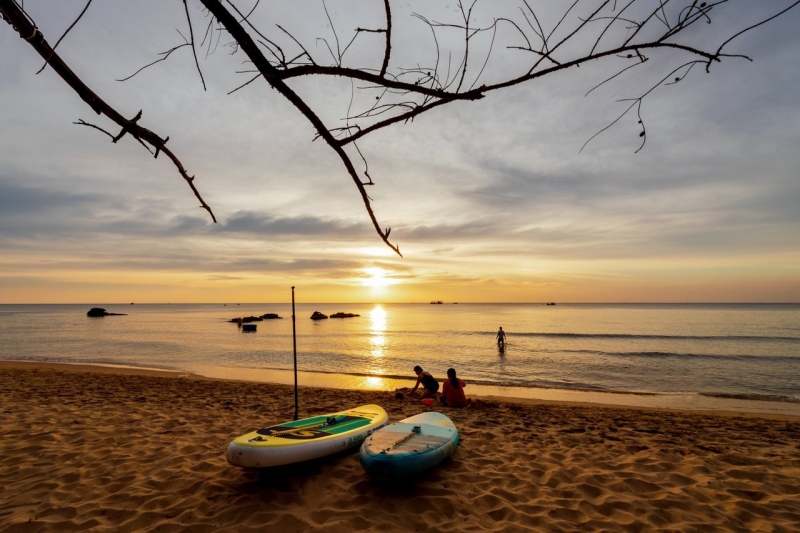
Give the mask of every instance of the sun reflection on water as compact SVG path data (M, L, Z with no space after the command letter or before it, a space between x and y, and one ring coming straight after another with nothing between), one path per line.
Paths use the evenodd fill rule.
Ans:
M371 336L370 340L371 344L371 355L376 358L385 356L384 352L386 341L385 337L383 334L386 328L386 313L384 309L378 305L370 312L371 324Z
M371 331L374 333L381 332L385 331L386 325L386 312L379 304L370 312L371 324Z
M383 390L387 388L386 382L383 378L377 377L367 377L364 381L364 388L368 390Z

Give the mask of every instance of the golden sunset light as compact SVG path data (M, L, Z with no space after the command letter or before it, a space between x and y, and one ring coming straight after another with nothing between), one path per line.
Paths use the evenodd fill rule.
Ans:
M0 531L230 532L263 531L579 531L589 533L632 531L798 531L800 416L800 0L371 0L0 0L0 434Z
M387 272L381 268L376 267L373 267L363 270L369 276L362 281L363 285L370 287L379 288L385 287L397 282L386 277Z

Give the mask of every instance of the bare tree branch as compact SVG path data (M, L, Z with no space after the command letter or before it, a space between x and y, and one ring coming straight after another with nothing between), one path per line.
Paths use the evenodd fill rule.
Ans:
M707 45L706 28L718 14L734 10L728 0L576 0L562 6L563 14L553 13L553 2L546 13L532 0L520 0L519 11L506 16L489 16L489 24L483 11L476 10L477 0L457 0L455 14L426 16L412 12L413 24L423 23L429 28L435 57L406 59L403 50L392 49L403 21L395 16L390 0L383 0L383 13L363 27L343 30L354 32L343 48L325 0L320 5L335 40L318 36L332 57L314 59L302 41L314 39L299 32L294 35L264 15L259 0L244 14L233 0L199 0L209 21L200 46L207 46L206 56L218 47L223 30L232 40L225 44L232 55L242 51L250 68L236 72L250 74L249 79L228 93L232 94L261 78L296 107L313 128L313 140L322 139L338 156L360 194L370 220L382 240L399 255L399 248L389 241L390 230L379 225L365 187L375 185L361 139L377 130L414 119L445 104L482 99L491 93L599 60L608 66L586 95L614 80L621 81L628 71L646 62L670 72L637 96L621 100L627 108L604 128L593 135L581 148L622 120L631 110L636 109L641 139L637 152L644 148L648 134L643 121L643 103L657 87L673 85L685 79L697 65L705 65L707 72L712 64L733 57L751 59L745 55L722 53L733 40L800 6L800 0L780 0L787 7L763 19L742 24L746 27L730 36L713 34L715 45ZM156 156L163 150L210 213L182 165L157 135L138 125L142 113L128 120L93 94L52 50L15 0L0 0L0 13L31 44L64 80L99 114L104 114L122 128L117 136L81 120L75 124L96 128L118 142L127 132ZM326 125L311 99L302 98L288 83L303 77L350 79L350 93L342 123ZM140 69L126 79L169 57L175 50L191 45L195 65L205 89L206 85L199 63L187 0L183 0L189 35L182 44L158 55L164 56ZM503 53L517 62L497 72L489 64ZM372 39L358 37L363 33L385 33L385 46L369 48ZM364 62L362 52L373 53L362 66L352 64L353 49ZM363 171L357 172L353 163L357 156L365 163ZM680 66L673 68L662 58L679 59ZM478 70L474 64L475 56L485 58ZM62 39L85 13L88 3ZM400 56L407 64L389 65ZM349 53L346 67L343 58Z
M385 32L386 36L386 41L384 58L379 76L384 77L387 70L391 52L392 17L389 0L384 0L385 11L386 15L386 28Z
M115 138L115 142L126 133L130 133L138 140L146 142L156 149L156 157L159 151L163 151L171 160L194 193L201 205L211 216L213 221L217 222L215 216L194 185L194 176L189 176L179 159L165 146L167 139L162 139L151 131L136 124L138 117L134 120L128 120L94 93L66 64L56 52L49 45L30 19L23 13L14 0L0 0L0 11L7 22L13 26L20 36L26 39L39 55L47 60L51 67L95 112L106 116L122 128L120 135Z
M389 230L383 231L372 209L370 199L349 157L342 147L330 133L319 118L298 95L287 86L277 71L266 59L250 36L231 14L218 0L201 0L206 7L213 14L240 45L244 52L259 70L268 83L290 101L312 124L319 134L338 155L362 196L362 200L375 229L383 241L401 257L399 247L388 241Z

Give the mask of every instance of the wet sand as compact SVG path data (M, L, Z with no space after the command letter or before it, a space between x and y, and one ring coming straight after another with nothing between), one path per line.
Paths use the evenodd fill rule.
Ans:
M442 409L458 426L463 440L450 461L410 483L371 481L360 467L357 452L258 473L228 466L224 452L231 439L247 431L293 418L293 389L284 385L219 380L137 369L0 362L0 531L274 531L683 531L797 531L800 527L800 418L789 416L645 409L477 397L471 409ZM392 422L428 409L418 401L398 400L389 392L300 388L300 417L321 414L369 403L383 405Z

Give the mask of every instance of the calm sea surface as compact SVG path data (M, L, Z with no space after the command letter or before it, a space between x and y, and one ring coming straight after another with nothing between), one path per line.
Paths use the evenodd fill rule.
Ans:
M500 387L626 393L683 394L800 403L800 305L796 304L562 304L551 306L536 304L297 304L296 311L298 366L301 373L324 373L335 383L344 376L367 378L380 386L393 378L412 381L412 367L418 363L441 380L452 366L467 383ZM261 371L289 371L293 366L291 304L226 305L97 305L126 316L87 318L88 305L0 305L0 360L99 363L151 367L214 375L258 376ZM285 319L258 322L256 333L243 333L230 318L276 312ZM329 315L339 311L361 314L356 318L315 321L308 319L315 309ZM493 339L499 325L508 333L506 352L500 355Z

